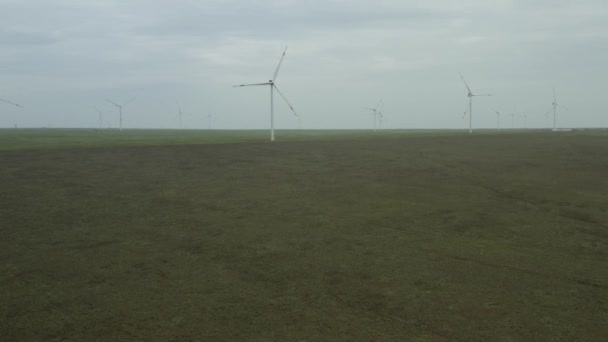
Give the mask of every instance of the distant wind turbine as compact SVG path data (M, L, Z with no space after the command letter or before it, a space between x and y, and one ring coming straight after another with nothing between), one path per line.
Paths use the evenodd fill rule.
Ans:
M501 129L500 128L500 115L501 113L497 110L495 110L495 112L497 116L497 130Z
M555 90L553 87L554 100L552 104L553 108L553 130L555 131L557 130L556 123L556 115L557 107L567 110L568 109L558 104L557 101L555 91Z
M381 125L383 117L382 111L381 111L383 107L383 102L381 99L374 108L367 107L363 107L360 109L368 110L372 112L373 118L373 131L376 132L378 127L377 120L381 127Z
M8 100L2 99L0 99L0 101L16 106L21 108L25 108L21 105Z
M211 130L212 124L212 119L213 117L210 111L208 114L208 129Z
M96 107L95 108L98 113L98 120L99 128L101 131L102 127L103 117L103 113Z
M122 104L118 104L108 99L105 100L116 106L119 110L120 119L119 124L119 130L122 130L123 117L122 113L123 107L124 107L128 104L134 101L137 98L134 98Z
M0 99L0 101L13 105L20 108L25 108L22 105L15 103L14 102L3 99ZM14 127L17 128L17 124L15 124Z
M472 104L473 104L472 100L474 96L492 96L492 94L473 94L470 88L462 75L463 74L459 74L464 83L466 88L468 92L467 96L469 97L469 103L467 109L465 109L464 115L466 116L468 110L469 116L469 133L472 133Z
M183 113L181 107L178 102L178 108L179 124L179 129L182 129L182 115Z
M270 86L270 115L271 141L275 141L274 132L274 102L273 98L274 90L281 96L295 116L299 118L293 107L284 95L278 88L275 83L277 76L283 60L286 53L287 48L286 46L275 71L272 79L267 82L261 83L236 85L232 87L260 86Z

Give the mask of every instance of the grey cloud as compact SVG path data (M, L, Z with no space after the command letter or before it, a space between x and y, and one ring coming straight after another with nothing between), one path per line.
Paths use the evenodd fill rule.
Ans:
M50 0L29 1L1 0L3 4L0 61L3 93L27 104L23 117L31 125L41 124L36 118L51 116L54 111L63 113L56 125L83 125L88 109L105 96L140 96L130 111L128 123L134 125L167 127L174 100L178 98L191 113L204 113L211 107L218 112L218 125L227 128L263 128L267 123L268 99L265 91L236 91L229 86L234 83L265 80L272 74L284 44L290 45L280 76L281 87L301 113L308 127L367 127L368 118L357 109L382 97L386 102L387 123L395 127L462 127L461 113L466 103L458 72L464 72L477 90L496 93L494 98L477 101L478 125L491 125L492 108L517 104L521 111L542 111L546 105L545 97L553 85L559 89L564 102L586 110L579 115L567 117L570 125L606 122L592 112L603 105L587 95L605 92L608 22L607 8L600 0L564 1L519 1L385 0L372 2L362 0L340 1L233 1L91 0L86 1ZM294 125L289 116L283 116L281 104L277 104L279 124ZM543 116L529 122L540 126L545 121ZM13 124L0 118L0 125Z
M0 44L11 47L27 45L45 45L54 43L60 40L55 36L55 35L43 32L33 32L10 30L4 29L0 29Z
M218 34L225 35L238 35L254 37L273 38L283 36L287 34L298 35L306 34L312 31L319 31L365 27L375 27L408 26L417 24L428 25L430 21L437 21L450 18L448 14L442 11L417 8L384 8L380 5L372 7L353 6L347 3L333 1L301 3L296 6L274 6L266 2L241 2L233 2L233 6L213 6L193 4L188 8L176 8L166 13L157 21L141 27L138 32L158 36L170 35L179 36L207 37Z

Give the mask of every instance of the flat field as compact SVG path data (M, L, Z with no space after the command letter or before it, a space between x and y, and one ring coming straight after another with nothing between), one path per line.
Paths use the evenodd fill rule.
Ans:
M493 134L412 134L396 132L372 135L312 133L281 142L263 142L267 132L230 138L226 131L207 141L178 133L154 133L173 138L140 140L128 131L118 138L99 141L98 132L65 133L49 139L48 133L1 131L0 162L0 336L7 341L112 340L211 341L608 341L608 133L598 132L528 132ZM82 135L70 143L69 134Z

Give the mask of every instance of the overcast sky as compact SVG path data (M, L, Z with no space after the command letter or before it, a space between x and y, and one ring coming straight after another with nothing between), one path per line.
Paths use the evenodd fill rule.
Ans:
M231 88L234 84L264 82L270 80L285 45L289 47L276 83L302 117L302 128L370 128L372 116L360 108L384 101L385 128L465 128L469 122L462 116L468 102L467 92L458 75L461 71L474 92L495 94L491 97L474 97L474 127L496 127L496 110L500 111L502 127L548 127L554 86L560 104L569 109L558 111L558 127L608 127L606 106L608 71L608 5L605 0L463 0L382 0L378 1L344 0L223 1L187 0L0 0L0 98L23 104L23 109L0 102L0 127L98 127L96 107L104 113L104 127L118 127L118 111L105 98L121 103L138 98L123 109L125 128L175 128L178 124L178 101L182 108L184 128L207 128L209 112L213 115L212 128L240 129L269 127L269 87ZM279 97L275 97L276 128L298 128L298 121Z

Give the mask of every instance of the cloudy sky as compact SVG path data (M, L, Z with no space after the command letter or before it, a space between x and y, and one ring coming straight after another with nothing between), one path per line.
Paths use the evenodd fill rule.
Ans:
M0 98L23 104L23 109L0 102L0 127L98 127L98 109L103 112L103 127L118 127L118 111L105 98L120 103L137 98L124 109L125 128L175 128L178 124L178 102L183 110L184 128L208 128L208 114L212 114L212 127L228 129L267 128L269 124L269 87L231 88L234 84L264 82L271 78L285 45L289 47L276 83L301 115L302 128L370 128L373 118L361 108L384 100L385 128L465 128L469 122L462 117L469 98L458 73L462 72L474 92L495 94L474 99L474 126L496 127L496 110L500 111L502 127L547 127L551 122L545 115L551 108L554 86L560 103L569 110L558 111L559 127L607 127L608 121L606 106L608 71L608 6L604 0L460 0L347 0L221 0L0 0ZM275 97L277 128L297 128L300 124L280 98Z

